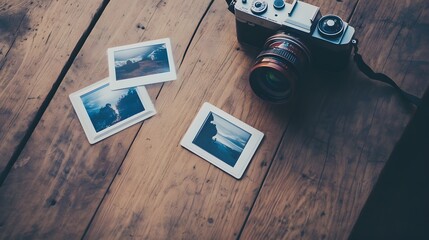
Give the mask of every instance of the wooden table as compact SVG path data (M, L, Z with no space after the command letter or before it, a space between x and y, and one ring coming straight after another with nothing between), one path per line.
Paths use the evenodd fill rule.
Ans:
M229 13L224 0L72 0L0 0L0 7L0 239L111 239L236 239L344 239L348 237L380 173L415 112L415 108L404 102L391 87L368 79L352 64L343 72L337 74L311 73L312 83L303 89L294 105L271 105L254 96L248 82L248 72L257 53L242 48L236 40L234 15ZM108 76L106 48L166 37L171 38L178 80L147 87L158 113L152 118L133 126L94 145L89 144L68 98L69 94ZM406 91L421 97L428 88L429 62L429 2L425 0L320 1L310 0L311 4L320 6L323 14L335 13L355 27L361 53L371 67L390 76ZM235 179L180 146L180 141L203 102L209 102L266 134L241 181Z

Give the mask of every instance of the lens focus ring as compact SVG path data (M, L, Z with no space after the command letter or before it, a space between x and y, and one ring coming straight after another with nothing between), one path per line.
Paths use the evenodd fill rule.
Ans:
M295 66L297 66L297 68L301 69L301 65L295 55L294 55L290 52L280 48L274 48L272 49L266 50L261 52L258 57L258 58L261 57L272 56L279 57L285 60L289 63Z
M268 38L264 45L264 50L257 56L255 63L250 72L249 79L252 90L260 97L265 100L275 103L283 103L288 101L293 98L296 87L300 78L304 76L307 68L311 63L311 53L304 43L298 38L287 34L283 32L278 32L278 33Z

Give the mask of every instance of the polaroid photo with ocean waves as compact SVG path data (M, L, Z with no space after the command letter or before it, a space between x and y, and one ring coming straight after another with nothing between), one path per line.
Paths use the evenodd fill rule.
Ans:
M251 160L256 150L263 138L264 134L258 130L245 123L214 106L208 103L204 103L181 141L181 145L202 158L236 178L240 179Z

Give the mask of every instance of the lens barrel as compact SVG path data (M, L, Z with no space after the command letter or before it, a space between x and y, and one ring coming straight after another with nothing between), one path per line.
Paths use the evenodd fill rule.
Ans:
M297 83L311 62L311 56L310 52L304 43L300 39L282 32L280 32L268 38L261 53L258 56L254 65L251 70L249 78L251 87L256 94L263 99L275 103L284 103L289 101L295 93Z

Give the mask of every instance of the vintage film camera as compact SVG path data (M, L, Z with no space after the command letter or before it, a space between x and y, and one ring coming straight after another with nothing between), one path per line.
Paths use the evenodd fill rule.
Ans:
M288 102L294 94L296 86L308 68L312 66L331 71L337 71L342 69L347 65L352 47L352 40L355 30L338 16L334 15L328 15L322 16L318 7L307 3L295 0L290 4L282 0L226 0L229 4L231 12L235 12L237 37L240 43L262 48L250 73L249 78L252 89L260 98L276 103Z

